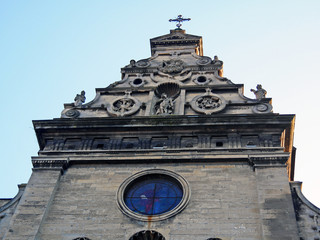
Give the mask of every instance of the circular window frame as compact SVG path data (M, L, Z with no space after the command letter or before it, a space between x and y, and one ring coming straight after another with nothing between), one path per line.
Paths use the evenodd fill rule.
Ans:
M146 221L150 222L159 221L169 218L181 212L186 207L189 202L191 194L190 188L188 182L181 176L174 172L168 170L160 169L154 169L150 170L145 170L137 173L131 176L124 181L120 186L117 193L117 203L118 207L122 213L131 218L142 221ZM181 200L178 205L171 210L167 212L161 214L155 215L146 215L140 214L131 210L125 203L124 199L124 195L128 187L140 178L149 175L154 175L154 174L167 176L167 177L175 179L181 186L183 194Z
M212 80L212 79L204 75L200 75L198 76L194 79L192 80L198 85L205 85L209 84ZM199 81L199 79L203 79L206 81Z
M138 88L146 84L145 83L145 82L143 78L141 77L137 77L133 79L128 83L133 87ZM140 83L136 83L134 82L138 80L142 81Z

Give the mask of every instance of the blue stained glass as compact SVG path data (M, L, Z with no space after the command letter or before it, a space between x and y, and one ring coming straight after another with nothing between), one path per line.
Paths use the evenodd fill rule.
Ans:
M137 179L131 184L128 187L125 192L124 200L128 208L135 212L146 215L156 215L164 213L169 211L175 208L180 202L182 198L183 192L180 183L174 179L167 176L161 175L151 174Z

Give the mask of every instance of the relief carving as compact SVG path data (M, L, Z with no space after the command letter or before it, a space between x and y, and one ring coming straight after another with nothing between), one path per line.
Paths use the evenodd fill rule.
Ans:
M169 74L176 74L181 72L184 68L184 62L182 60L178 59L170 59L172 60L163 61L162 65L158 68L161 72Z
M184 68L179 74L173 75L167 74L163 72L159 71L158 73L152 73L150 74L150 78L155 82L168 81L168 79L175 81L185 81L191 77L192 75L192 73L189 68Z
M202 57L198 60L195 62L199 65L207 65L211 63L212 61L210 57L202 56L204 57Z
M191 102L191 106L194 111L208 115L209 115L213 113L218 112L224 109L226 105L225 100L220 96L216 94L213 94L209 88L208 87L205 94L196 96Z
M112 104L107 103L107 109L108 113L114 116L126 116L131 115L135 113L139 110L141 106L141 102L138 99L134 98L130 95L131 93L130 91L126 91L125 96L116 98L113 102Z
M163 93L162 92L161 98L156 104L155 108L156 112L156 115L168 115L173 114L174 110L174 106L172 98L167 96L167 94Z
M123 98L118 100L113 103L113 110L116 112L120 113L120 115L124 115L127 112L131 111L135 103L132 99L128 98Z
M71 109L66 112L65 113L66 116L72 118L77 118L80 114L80 112L74 109Z
M263 114L272 112L272 105L271 105L268 103L260 103L262 104L255 105L252 110L253 110L254 113Z
M198 98L196 101L196 105L199 109L206 110L214 109L220 107L222 103L220 98L213 96L205 96Z
M150 66L150 62L149 61L144 59L145 60L140 60L135 63L135 66L139 68L145 68Z

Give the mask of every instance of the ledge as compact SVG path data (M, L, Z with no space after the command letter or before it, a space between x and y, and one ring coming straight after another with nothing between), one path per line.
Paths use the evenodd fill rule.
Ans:
M201 154L186 154L182 155L178 154L162 154L164 155L157 154L153 155L147 154L142 154L128 155L124 154L102 155L72 155L50 156L36 156L32 157L32 162L37 169L57 169L58 164L61 170L65 169L74 164L127 164L146 163L144 164L153 163L194 163L205 162L229 164L247 164L251 166L255 169L257 167L284 167L289 155L288 153L278 153L244 154L239 153L230 155L217 154L215 155L209 155L205 153Z

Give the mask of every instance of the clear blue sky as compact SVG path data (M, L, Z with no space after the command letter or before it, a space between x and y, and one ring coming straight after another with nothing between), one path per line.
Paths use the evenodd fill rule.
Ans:
M303 191L307 198L320 207L320 158L317 150L320 133L319 121L320 115L318 97L319 93L320 25L320 0L296 1L292 0L240 1L218 1L214 0L202 1L124 1L86 0L50 1L0 0L0 57L1 139L0 198L13 197L17 192L17 184L27 182L31 172L31 156L37 155L38 147L31 120L50 119L59 117L65 103L72 102L74 96L82 90L86 91L87 102L95 97L95 88L106 87L112 82L120 80L120 68L129 63L130 59L138 59L150 57L149 39L169 32L175 26L167 20L180 14L193 19L182 26L188 33L203 36L204 44L204 55L212 57L217 54L224 62L224 74L235 83L244 83L246 96L253 98L253 94L248 90L260 83L268 92L268 96L273 98L274 112L297 114L294 144L297 148L296 171L296 180L303 181Z

